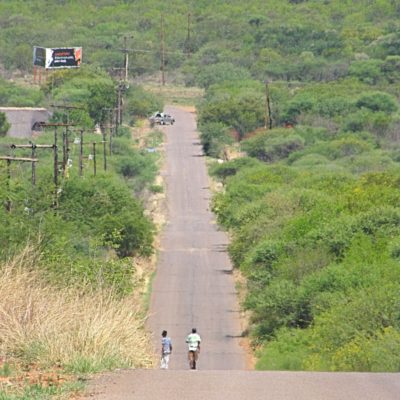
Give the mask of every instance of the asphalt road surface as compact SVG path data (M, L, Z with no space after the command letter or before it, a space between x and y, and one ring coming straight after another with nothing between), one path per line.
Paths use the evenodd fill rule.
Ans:
M177 371L155 370L138 370L136 371L123 371L117 374L105 375L93 389L92 399L103 400L153 400L157 399L170 400L181 400L185 399L196 400L341 400L398 400L400 396L400 383L399 374L347 373L278 372L240 371Z
M176 121L174 125L165 127L166 159L165 173L168 222L163 233L157 273L153 285L150 313L149 326L154 336L154 345L158 352L160 348L161 331L165 329L172 340L174 349L170 364L171 369L188 370L186 337L192 327L196 328L202 339L201 352L198 367L202 370L245 370L245 354L239 343L241 332L239 309L232 273L232 268L226 250L228 240L226 234L218 229L214 221L214 216L209 209L211 195L205 161L196 128L195 114L178 108L168 107L165 111L174 116Z
M170 370L127 370L104 375L90 384L90 398L100 400L152 400L156 399L171 400L191 399L196 400L400 400L400 374L344 373L276 372L245 371L245 353L239 345L240 327L237 301L229 262L226 251L227 238L215 225L213 216L209 209L210 194L205 164L195 127L194 114L170 107L166 110L176 118L176 125L164 127L166 134L166 177L169 222L164 231L157 274L153 286L149 326L154 333L154 346L159 352L161 331L166 328L173 341L174 351L171 357ZM196 327L202 337L202 351L197 372L187 369L185 337L192 327Z

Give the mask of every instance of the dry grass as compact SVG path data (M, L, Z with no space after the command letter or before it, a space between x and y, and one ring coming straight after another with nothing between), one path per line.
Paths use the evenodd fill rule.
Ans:
M57 289L46 284L34 269L36 255L33 249L27 248L21 255L0 268L0 356L16 359L22 362L33 363L44 366L62 365L76 371L86 368L88 372L120 366L143 367L151 367L149 341L144 331L139 306L132 298L119 299L110 291L95 292L72 289Z

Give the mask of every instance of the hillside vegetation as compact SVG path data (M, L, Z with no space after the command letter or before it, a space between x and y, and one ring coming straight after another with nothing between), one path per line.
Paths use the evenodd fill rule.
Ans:
M400 371L400 241L400 185L399 108L400 86L400 4L392 0L335 0L207 1L105 0L91 1L3 0L0 5L0 61L5 80L0 81L1 105L46 105L55 100L83 106L70 115L86 130L108 122L102 109L114 107L117 72L124 64L124 35L129 53L129 80L138 82L154 78L160 67L160 27L163 14L167 82L205 89L204 99L198 103L198 123L205 153L211 157L228 159L233 149L243 157L212 166L211 173L223 183L223 190L214 197L213 207L221 223L233 236L229 251L234 264L247 279L245 307L251 312L250 334L259 356L259 369L378 371ZM44 169L35 189L14 178L6 191L6 172L2 169L0 193L4 202L12 192L13 214L1 210L4 260L25 248L26 241L33 238L40 251L40 267L53 284L83 288L87 283L97 288L113 287L114 294L122 297L133 290L129 257L150 254L153 229L137 197L151 184L155 173L152 155L132 149L122 127L115 142L116 157L112 159L112 175L65 180L57 213L44 211L53 200L48 184L51 169ZM40 89L22 87L6 79L32 73L32 45L48 47L83 46L83 68L79 71L56 72ZM159 98L132 84L125 94L124 120L130 123L162 106ZM65 114L54 114L55 121L65 121ZM6 122L0 118L0 132L6 132ZM45 134L40 140L51 140Z

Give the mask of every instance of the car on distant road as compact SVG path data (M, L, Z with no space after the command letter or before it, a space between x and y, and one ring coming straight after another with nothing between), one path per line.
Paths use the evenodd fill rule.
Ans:
M162 125L166 125L168 124L172 125L175 123L175 119L169 114L168 114L161 112L157 112L153 114L149 119L151 126L153 126L157 124Z

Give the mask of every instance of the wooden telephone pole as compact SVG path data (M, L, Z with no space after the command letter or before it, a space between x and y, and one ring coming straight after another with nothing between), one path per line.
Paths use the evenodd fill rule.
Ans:
M126 36L124 36L124 52L125 60L124 64L125 70L125 81L126 85L128 81L128 69L129 59L129 55L127 47L127 41L128 37Z
M160 63L161 79L161 83L163 87L165 84L165 46L164 39L165 41L164 28L164 18L162 14L161 15L161 20L160 39Z
M265 84L265 129L272 129L272 122L271 113L270 100L269 87L268 85L269 83L266 79Z
M186 46L186 50L185 48L188 57L192 56L191 55L191 16L190 11L187 16L187 31Z

